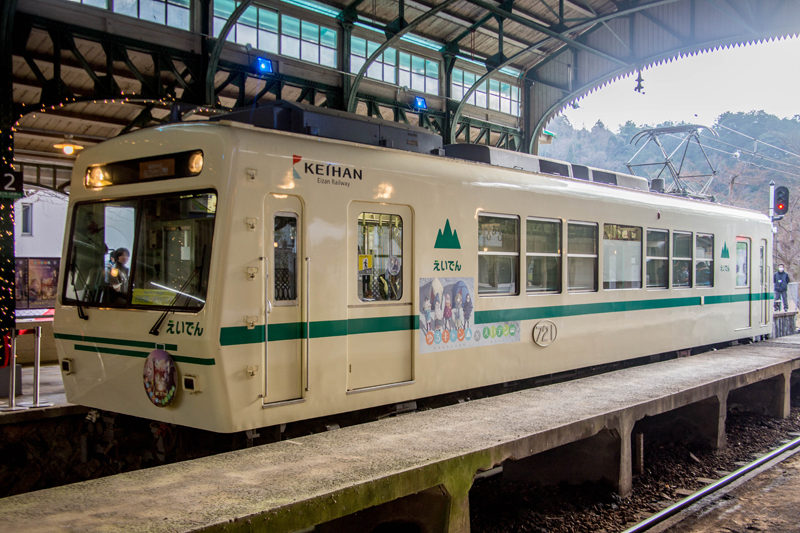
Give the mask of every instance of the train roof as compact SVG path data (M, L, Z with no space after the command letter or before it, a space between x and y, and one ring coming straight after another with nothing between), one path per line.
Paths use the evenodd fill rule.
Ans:
M484 145L468 144L453 144L444 146L445 155L451 157L490 164L496 166L577 179L646 191L650 190L649 184L646 178L629 174L620 173L543 157L498 148Z
M239 110L212 118L211 121L234 121L264 128L322 137L427 154L442 154L442 137L424 128L392 122L371 117L364 117L341 111L293 102L275 101L260 106Z
M469 144L454 144L443 146L440 136L420 127L390 122L380 119L355 115L341 111L286 101L274 101L259 106L239 110L212 118L211 121L233 121L263 128L341 140L426 154L443 155L497 166L578 179L641 190L649 190L648 181L644 178L628 174L614 172L485 145Z
M444 162L460 160L465 164L476 164L497 170L510 169L514 174L505 174L502 180L493 179L485 183L478 180L476 184L500 188L508 187L521 190L535 189L542 190L549 189L600 199L612 197L624 202L635 202L660 207L689 209L695 212L701 211L709 214L748 215L768 222L767 216L754 210L689 198L654 192L646 186L647 180L641 177L606 171L587 166L571 164L552 159L524 154L483 145L455 144L428 152L423 150L412 150L422 157ZM307 138L322 137L329 142L348 144L365 149L382 151L399 155L404 152L382 142L365 143L332 136L313 135L314 130L291 131L296 128L270 128L243 118L248 111L239 111L238 120L228 115L224 115L213 121L182 122L137 130L108 141L102 144L123 142L154 130L165 131L177 128L233 127L255 132L266 130L279 134ZM407 131L406 137L398 137L411 146L416 138L409 133L421 133L428 137L432 135L421 128L399 125L397 129ZM566 175L552 171L548 172L547 164L568 165L571 174ZM387 126L385 120L364 118L362 123L377 126ZM79 160L84 160L96 152L93 147L79 154ZM251 114L268 122L276 118L274 106L272 118L258 113ZM616 177L617 183L602 180L603 175ZM636 180L632 186L622 183L628 177ZM281 106L277 107L277 121L287 119L280 116ZM372 129L371 139L380 138L374 132L387 131ZM578 174L583 168L588 173L589 179ZM351 116L340 112L334 112L349 120ZM303 122L299 124L313 125L313 121ZM422 168L431 168L429 163L425 163Z

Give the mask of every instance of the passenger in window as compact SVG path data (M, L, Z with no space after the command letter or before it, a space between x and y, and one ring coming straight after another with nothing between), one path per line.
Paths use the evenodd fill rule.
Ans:
M382 273L378 278L380 295L381 300L395 300L399 299L397 284L394 276L388 275L386 273Z
M106 281L109 287L117 293L123 294L127 292L128 287L129 271L127 264L130 257L130 253L128 249L123 247L115 250L110 253L110 260L106 274ZM115 300L112 292L111 302Z
M707 262L700 262L697 266L697 285L702 286L711 286L711 271Z
M689 269L688 265L684 264L679 267L679 271L677 277L677 283L682 286L689 285Z

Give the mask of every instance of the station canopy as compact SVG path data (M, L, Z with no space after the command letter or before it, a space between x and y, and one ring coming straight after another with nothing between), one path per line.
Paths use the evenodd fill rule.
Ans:
M269 100L284 99L423 126L441 135L445 141L478 143L535 153L548 120L572 102L603 85L654 64L713 49L795 35L800 29L800 10L794 0L504 0L146 0L14 0L0 6L5 31L2 56L13 76L3 89L4 131L13 126L14 165L23 170L26 184L65 190L74 159L79 150L132 130L179 120L206 120L214 115ZM229 28L226 41L215 38Z

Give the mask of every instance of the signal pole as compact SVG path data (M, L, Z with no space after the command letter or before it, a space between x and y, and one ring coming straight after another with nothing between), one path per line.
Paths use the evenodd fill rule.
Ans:
M769 216L772 223L773 221L773 234L776 230L774 223L774 214L775 192L775 183L772 179L769 184Z

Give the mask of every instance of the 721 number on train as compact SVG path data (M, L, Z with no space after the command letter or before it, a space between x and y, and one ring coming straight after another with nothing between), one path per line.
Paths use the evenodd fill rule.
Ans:
M533 342L542 347L548 346L556 340L557 336L557 326L551 321L547 320L543 320L538 322L533 326L532 337Z

